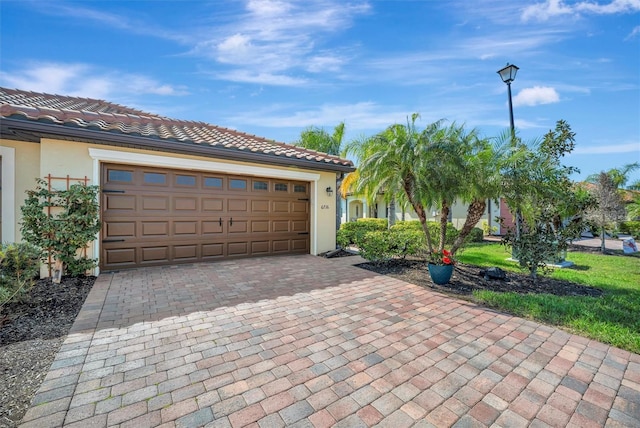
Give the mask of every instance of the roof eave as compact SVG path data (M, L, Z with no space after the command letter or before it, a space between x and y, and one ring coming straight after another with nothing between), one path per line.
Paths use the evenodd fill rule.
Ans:
M247 152L239 150L213 146L206 143L196 143L164 140L156 138L113 133L88 129L67 127L62 125L2 117L0 121L0 138L37 142L42 138L54 138L73 141L81 141L95 144L134 148L215 158L238 161L252 162L271 165L281 165L316 170L342 172L351 172L355 170L353 166L313 161L254 152ZM28 139L29 135L36 137Z

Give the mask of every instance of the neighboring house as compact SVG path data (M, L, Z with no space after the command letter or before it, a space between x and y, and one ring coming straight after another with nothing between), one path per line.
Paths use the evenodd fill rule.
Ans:
M89 249L89 254L99 260L99 270L109 270L277 254L318 254L335 248L336 210L334 197L329 195L328 187L335 191L337 173L354 171L352 161L205 123L171 119L104 101L0 88L1 240L7 242L20 241L21 206L26 196L24 191L35 188L35 179L48 177L55 188L87 179L89 185L99 185L102 229Z
M359 218L389 218L389 204L384 201L384 195L380 194L372 204L368 203L366 198L356 196L347 193L347 197L342 199L342 222L355 221ZM476 226L482 228L483 222L487 222L487 225L496 227L497 231L493 234L500 235L500 224L496 221L496 217L503 217L512 218L507 206L501 202L499 206L495 201L488 201L485 213ZM466 219L468 205L455 202L451 208L449 220L456 228L461 229ZM418 220L417 216L411 207L404 208L396 203L396 221L407 220ZM439 221L439 212L433 208L426 211L431 214L428 219L430 221Z

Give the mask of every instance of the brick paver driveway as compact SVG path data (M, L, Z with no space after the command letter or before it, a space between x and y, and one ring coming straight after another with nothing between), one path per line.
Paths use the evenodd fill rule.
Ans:
M188 426L343 426L462 426L640 426L640 356L530 321L492 311L420 287L350 266L349 259L328 260L312 256L252 259L175 267L142 269L100 276L23 422L23 427L61 426Z

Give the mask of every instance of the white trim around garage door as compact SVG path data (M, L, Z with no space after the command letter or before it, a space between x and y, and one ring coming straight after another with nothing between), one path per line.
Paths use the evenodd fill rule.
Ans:
M2 241L7 242L15 242L16 238L15 205L16 178L15 157L15 148L0 146L0 156L2 159L2 175L1 179L2 191Z
M156 167L163 167L179 169L206 171L213 171L221 173L244 175L305 181L312 183L312 197L310 205L311 226L312 230L311 237L311 254L317 254L317 242L318 224L315 205L319 193L317 183L320 178L320 174L280 168L270 168L253 165L234 164L215 161L186 159L167 156L154 155L93 148L89 148L89 156L94 160L93 171L93 183L100 183L100 162L108 162ZM95 242L93 258L98 259L100 252L98 235Z

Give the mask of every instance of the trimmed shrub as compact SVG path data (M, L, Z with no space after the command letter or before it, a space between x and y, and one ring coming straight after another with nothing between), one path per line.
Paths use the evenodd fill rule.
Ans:
M482 242L484 237L484 233L483 229L476 227L474 227L470 232L466 239L469 242Z
M619 230L622 233L631 235L635 239L640 239L640 221L624 221L620 223Z
M3 244L0 248L0 303L3 303L15 296L19 297L30 289L39 271L41 252L37 247L27 243L12 243L8 244Z
M362 218L364 219L359 219L355 222L349 222L341 224L337 234L337 243L344 248L352 244L359 247L367 232L376 231L385 231L388 227L388 223L386 219L368 218Z
M360 250L360 255L367 260L374 263L382 262L388 260L392 257L390 238L390 234L386 231L371 231L365 233L359 246Z
M408 221L399 221L390 229L399 230L418 230L422 235L426 246L426 237L424 237L422 226L418 220L412 220ZM432 242L434 246L437 246L439 241L440 228L440 224L436 222L428 222L427 224ZM447 226L446 233L445 246L451 246L459 234L459 231L454 227L452 223L448 223Z

